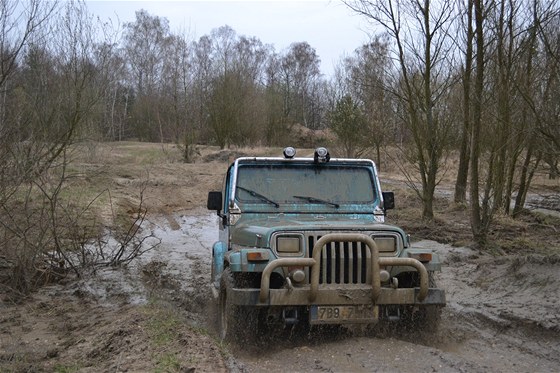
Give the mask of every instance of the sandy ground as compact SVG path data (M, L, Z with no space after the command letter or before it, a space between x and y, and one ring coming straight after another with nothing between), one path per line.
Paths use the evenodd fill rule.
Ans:
M438 330L429 332L404 331L392 324L379 326L372 331L354 330L313 330L303 333L280 333L268 338L257 337L250 345L224 344L215 337L215 301L210 290L210 247L217 238L217 217L204 209L207 191L219 189L229 158L249 151L226 151L204 148L195 164L183 164L170 157L165 161L129 160L126 151L120 147L99 149L98 161L105 164L117 202L134 204L139 189L144 188L145 204L151 212L143 227L143 234L154 234L161 243L125 268L104 269L78 280L69 277L62 283L42 288L19 304L4 302L0 304L0 372L284 372L288 371L321 372L439 372L557 372L560 368L560 260L558 255L512 251L496 256L460 246L425 240L417 241L414 245L435 248L446 264L436 280L446 290L447 301ZM454 222L457 214L453 210L445 210L445 219ZM463 232L446 241L463 242L467 234ZM533 238L538 229L525 229L523 234ZM406 223L406 219L395 212L395 219ZM427 229L411 224L420 234ZM458 223L457 233L467 229ZM550 235L560 227L552 226ZM85 163L81 167L94 167Z

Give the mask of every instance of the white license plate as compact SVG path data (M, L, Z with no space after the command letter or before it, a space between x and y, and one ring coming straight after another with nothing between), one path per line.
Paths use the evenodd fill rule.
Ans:
M371 305L357 305L353 306L312 306L310 310L310 324L330 324L353 323L371 323L376 321L378 317L378 307Z

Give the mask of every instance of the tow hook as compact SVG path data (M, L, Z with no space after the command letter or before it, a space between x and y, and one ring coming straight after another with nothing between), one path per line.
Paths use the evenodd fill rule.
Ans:
M386 308L385 309L385 315L386 319L392 322L396 322L400 320L401 318L401 312L400 308L396 307L388 307Z
M298 310L296 309L283 309L282 312L282 318L284 325L294 325L298 323L299 319L298 314Z
M288 288L288 291L293 291L294 287L292 283L290 278L288 277L284 280L286 280L286 284Z

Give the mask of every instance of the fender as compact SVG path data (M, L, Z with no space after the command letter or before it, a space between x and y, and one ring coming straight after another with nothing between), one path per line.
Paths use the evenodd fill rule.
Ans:
M224 269L224 260L225 254L228 250L227 246L223 241L219 241L214 244L212 250L213 255L212 256L212 281L215 285L220 283L221 276Z

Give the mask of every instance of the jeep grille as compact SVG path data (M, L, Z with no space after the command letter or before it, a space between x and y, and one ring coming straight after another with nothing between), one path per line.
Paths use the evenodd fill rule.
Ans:
M365 244L358 242L331 242L323 247L321 254L319 284L370 284L372 275L369 265L370 261L370 253ZM316 242L323 236L334 231L284 231L275 233L272 240L272 248L279 257L291 257L298 256L313 257L313 248ZM378 245L380 256L392 257L402 250L403 246L402 238L397 232L387 231L364 231L363 233L371 236ZM300 253L284 252L279 252L277 240L280 236L292 238L297 236L301 237L304 252ZM305 268L308 280L311 275L311 268Z
M350 242L332 242L323 247L321 256L319 284L365 284L371 282L371 274L368 264L370 256L369 250L362 243ZM312 250L315 243L320 237L310 236L308 240L310 251L309 255L311 258L313 254Z
M371 283L371 269L369 265L371 256L369 251L364 243L358 242L332 242L323 247L321 256L319 284L367 284ZM394 240L393 249L388 250L388 245L380 245L380 255L384 256L393 255L399 245L397 237L392 235L385 235L377 237L374 235L374 240ZM315 244L322 236L329 232L306 232L306 237L309 257L313 256L313 248Z

